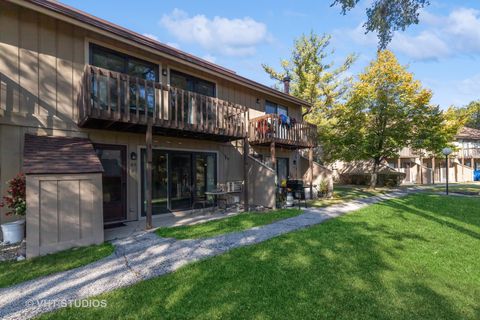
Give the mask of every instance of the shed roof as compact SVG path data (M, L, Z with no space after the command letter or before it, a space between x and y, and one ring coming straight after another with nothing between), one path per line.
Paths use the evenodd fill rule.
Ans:
M90 173L99 173L103 172L102 164L97 156L90 140L86 138L70 137L40 136L27 134L25 136L23 169L25 174L67 174Z

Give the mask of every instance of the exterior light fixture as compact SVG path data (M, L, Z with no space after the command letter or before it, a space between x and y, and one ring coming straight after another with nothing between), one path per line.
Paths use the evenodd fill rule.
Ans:
M446 195L450 194L449 193L449 169L448 156L452 153L452 149L447 147L443 149L442 150L443 155L445 155L446 161Z
M162 74L163 76L167 76L168 72L167 74L167 69L162 69Z
M130 155L130 159L133 161L137 160L137 156L136 152L131 152Z

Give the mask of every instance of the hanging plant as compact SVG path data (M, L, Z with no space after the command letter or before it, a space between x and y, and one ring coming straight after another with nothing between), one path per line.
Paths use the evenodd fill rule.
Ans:
M0 203L0 207L6 207L12 210L6 213L8 215L23 216L26 214L26 189L25 176L23 173L19 173L16 177L12 179L7 182L8 187L7 191L7 195L3 196L2 202Z

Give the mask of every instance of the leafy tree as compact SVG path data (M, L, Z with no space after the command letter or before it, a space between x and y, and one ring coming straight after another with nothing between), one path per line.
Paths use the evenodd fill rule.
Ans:
M272 79L282 82L286 77L290 78L291 94L308 102L314 107L306 110L305 114L315 113L320 114L337 103L347 90L352 77L346 77L345 73L350 67L355 60L355 55L349 55L339 67L335 68L334 63L325 61L329 56L333 55L334 51L328 49L331 39L331 35L317 35L313 31L308 35L303 35L294 40L294 46L289 60L281 60L281 71L277 71L272 67L262 63L262 66Z
M478 101L473 101L468 104L465 108L466 115L467 117L466 126L471 128L480 129L480 100L476 100Z
M335 110L335 121L332 128L330 139L324 146L325 152L333 159L338 159L346 161L359 160L372 160L374 165L370 186L374 188L377 182L378 169L382 161L388 158L395 158L403 147L408 147L433 153L439 152L452 138L458 128L458 124L449 124L446 115L440 111L438 106L431 106L430 101L432 94L429 90L422 88L421 83L398 62L394 54L387 50L377 52L377 59L370 64L363 73L359 75L359 79L354 86L347 102Z
M304 115L306 120L317 125L319 130L320 140L327 141L329 133L331 119L330 114L344 99L346 93L350 87L352 78L347 76L346 72L355 61L356 56L352 54L346 57L341 65L335 66L333 62L325 62L335 51L329 48L331 37L330 35L319 35L312 32L310 34L301 36L295 40L290 59L281 60L281 71L277 71L270 66L263 64L264 70L269 74L271 78L281 82L286 77L290 78L291 94L310 103L311 107L305 110Z
M409 26L413 24L418 24L419 20L419 13L421 9L430 4L429 0L374 0L371 6L366 9L367 21L364 25L366 32L377 32L379 41L379 49L385 49L393 36L393 32L399 30L403 31ZM339 5L344 15L358 4L359 0L335 0L332 4L332 6Z

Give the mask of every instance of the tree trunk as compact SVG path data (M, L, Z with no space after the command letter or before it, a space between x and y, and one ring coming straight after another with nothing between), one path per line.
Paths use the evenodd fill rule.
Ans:
M372 171L370 184L370 188L375 189L377 184L378 177L378 173L380 162L380 160L376 159L374 159L373 171Z

